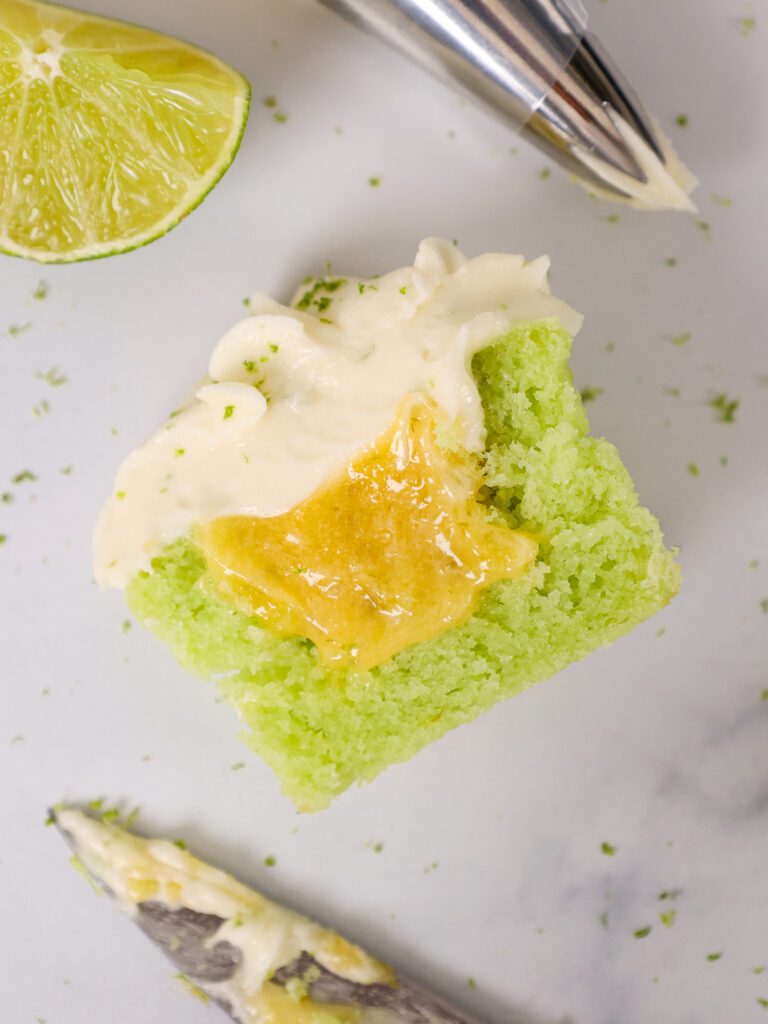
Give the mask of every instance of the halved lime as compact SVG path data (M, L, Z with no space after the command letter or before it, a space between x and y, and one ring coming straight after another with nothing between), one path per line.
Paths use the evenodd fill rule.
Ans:
M34 0L0 0L0 251L44 262L67 262L111 254L134 248L162 235L202 201L230 164L238 148L247 116L250 90L246 80L219 59L195 47L148 30Z

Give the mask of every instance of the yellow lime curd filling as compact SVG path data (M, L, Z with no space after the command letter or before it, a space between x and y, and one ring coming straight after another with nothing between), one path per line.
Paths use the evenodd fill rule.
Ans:
M539 544L530 534L491 521L480 499L483 483L476 456L439 442L449 431L435 404L414 395L401 402L393 425L349 460L343 471L287 512L272 516L220 516L198 527L198 540L219 592L276 634L306 636L316 644L322 663L369 670L403 649L463 623L474 611L485 588L499 580L521 576L536 557Z
M361 1010L355 1006L346 1006L319 1002L287 992L282 986L267 982L260 991L249 999L247 1005L255 1020L263 1024L358 1024L361 1018Z

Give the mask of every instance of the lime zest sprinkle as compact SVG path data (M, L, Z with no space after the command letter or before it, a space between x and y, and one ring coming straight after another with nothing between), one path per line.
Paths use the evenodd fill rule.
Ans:
M716 418L718 422L725 423L730 423L735 422L735 414L741 402L740 398L729 398L726 393L721 393L714 398L709 402L709 406L717 413Z
M70 857L69 862L86 880L97 895L102 896L104 892L90 873L81 859L76 853Z
M56 813L64 808L65 805L61 802L58 802L50 809L43 824L47 827L51 826L56 823Z
M49 290L49 284L44 280L40 280L36 288L32 293L31 298L36 301L42 301L48 296Z
M651 931L651 926L647 926L637 930L633 934L634 938L639 939L646 938Z
M582 403L590 402L596 400L599 396L603 394L605 389L602 387L587 387L580 390L580 394Z
M137 805L129 812L124 821L123 826L124 828L129 829L133 826L140 812L140 806Z
M197 986L184 974L180 972L174 975L173 977L179 980L191 996L205 1003L209 1003L209 998L204 991Z
M32 327L32 321L21 324L13 324L8 327L7 332L9 337L16 338L27 331Z
M616 852L616 847L604 840L601 845L601 852L608 856L614 856Z
M11 482L17 485L27 481L32 482L37 481L37 476L32 471L25 469L16 474L11 478Z
M44 372L37 370L35 376L52 387L57 387L62 386L68 383L68 377L59 371L58 367L55 366Z
M224 420L231 418L233 414L235 409L235 405L227 405L224 410L223 417Z
M311 288L296 302L295 307L300 310L307 310L311 304L316 306L320 312L324 311L330 303L331 299L327 296L323 296L316 298L319 292L324 292L333 293L339 288L346 284L346 279L341 278L333 280L324 280L322 279L315 281ZM311 283L313 279L310 278L303 283ZM330 271L330 264L328 268Z

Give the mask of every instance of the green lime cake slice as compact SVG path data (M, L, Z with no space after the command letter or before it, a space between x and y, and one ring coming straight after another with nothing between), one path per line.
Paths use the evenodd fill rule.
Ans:
M270 765L299 810L320 810L346 788L408 758L440 736L627 632L665 605L679 588L679 570L652 514L642 506L613 445L592 436L568 366L571 338L581 325L578 314L548 293L548 260L491 254L467 261L453 244L434 239L421 243L414 265L374 279L328 278L306 280L289 307L258 293L250 301L250 316L230 330L215 347L203 385L120 470L95 532L96 574L101 585L124 587L130 608L191 672L213 681L244 723L243 740Z

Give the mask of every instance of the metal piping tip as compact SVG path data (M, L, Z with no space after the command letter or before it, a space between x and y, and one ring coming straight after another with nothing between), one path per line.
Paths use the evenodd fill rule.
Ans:
M619 131L610 113L608 105L569 78L565 78L553 86L550 92L522 129L522 134L567 171L595 185L605 185L603 178L585 166L579 157L579 153L585 153L616 171L642 183L647 181L646 175Z
M583 38L571 61L569 70L583 80L595 95L602 97L602 102L610 104L614 109L644 140L653 150L662 163L666 162L665 155L657 137L652 121L637 94L610 58L601 43L593 33L587 33Z
M631 87L593 35L586 33L561 75L523 129L530 139L596 194L609 199L628 201L639 208L696 210L688 195L696 182L675 155L667 139L659 133L652 119Z
M687 195L695 182L657 131L639 98L594 36L585 32L586 14L577 0L321 0L325 5L394 46L442 80L454 86L525 137L598 194L649 208L692 209Z
M618 198L629 198L631 194L606 184L605 180L585 165L579 157L579 151L589 154L591 163L600 162L642 184L647 184L649 178L617 126L615 114L619 115L651 148L663 165L665 158L648 115L639 99L593 35L587 34L581 41L569 63L523 129L540 148L546 149L553 158L571 172L593 184L616 192Z

